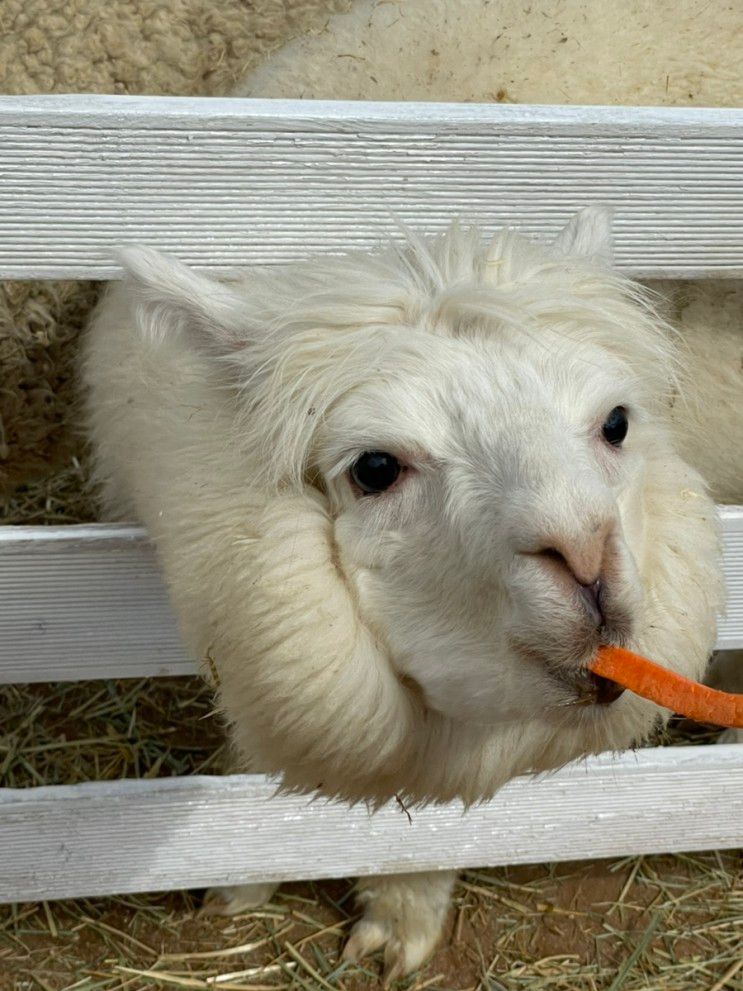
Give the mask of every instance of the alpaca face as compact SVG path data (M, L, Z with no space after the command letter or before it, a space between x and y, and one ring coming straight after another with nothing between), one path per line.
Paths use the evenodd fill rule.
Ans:
M580 214L549 248L504 231L486 247L478 233L454 227L434 239L328 261L314 259L274 272L250 272L240 283L218 283L146 249L125 253L129 279L97 337L117 374L102 373L99 354L87 376L99 382L97 446L116 452L116 467L102 472L114 501L124 488L161 549L169 584L195 657L209 650L219 667L221 698L239 748L293 784L355 798L483 798L521 770L551 767L582 753L626 746L650 731L658 708L587 674L586 664L601 642L624 644L698 678L714 639L714 619L721 600L716 523L702 480L678 457L665 426L667 399L675 383L675 351L642 291L610 271L607 215L591 209ZM143 335L127 345L120 321L132 318ZM131 423L133 393L139 418L122 439L119 425Z
M619 359L596 344L578 344L546 329L537 337L518 327L491 326L453 338L411 328L405 334L405 346L379 354L370 380L339 402L328 415L318 446L319 466L329 490L341 563L354 582L363 614L384 639L398 673L419 689L428 707L454 719L490 724L585 704L612 704L618 696L584 669L600 642L629 643L641 618L644 594L637 566L644 554L643 495L645 457L653 434L637 384Z

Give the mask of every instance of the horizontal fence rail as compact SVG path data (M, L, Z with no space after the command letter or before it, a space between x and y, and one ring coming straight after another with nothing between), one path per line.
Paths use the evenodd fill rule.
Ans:
M46 527L0 527L0 683L192 674L196 668L184 654L151 547L138 527L99 524L86 526ZM743 647L743 507L721 507L724 535L725 571L728 593L728 615L719 624L718 647L729 649Z
M335 252L370 246L399 231L398 222L435 232L456 216L480 223L488 230L511 224L538 235L552 235L578 207L601 201L617 208L617 261L630 274L647 277L743 276L743 110L377 103L88 96L0 97L0 278L110 278L118 274L110 253L115 245L135 241L160 247L197 266L225 272L247 263L276 264L316 251Z
M194 664L186 657L151 548L138 527L99 524L67 527L0 527L0 683L19 683L194 674Z
M122 243L145 242L218 274L248 263L277 264L313 253L366 248L399 234L399 222L428 231L438 231L456 216L491 230L510 224L542 237L553 235L577 208L601 201L617 208L617 264L639 278L743 276L743 110L334 103L87 96L63 97L0 97L0 279L116 278L111 249ZM412 811L412 823L394 803L372 816L364 808L275 794L275 784L260 776L200 777L104 782L0 791L0 902L291 879L386 873L740 846L743 811L743 745L652 749L575 763L546 778L514 780L490 802L464 813L460 804ZM196 667L184 654L150 544L137 526L94 525L75 527L0 527L0 683L192 674ZM743 648L743 507L722 507L729 614L719 625L718 647Z
M322 878L681 851L739 847L743 817L743 746L731 745L647 750L573 764L552 775L535 780L520 777L504 787L492 801L464 813L460 804L411 811L412 823L395 803L370 816L364 808L275 794L275 785L259 776L199 777L0 790L0 902L144 891L273 880Z

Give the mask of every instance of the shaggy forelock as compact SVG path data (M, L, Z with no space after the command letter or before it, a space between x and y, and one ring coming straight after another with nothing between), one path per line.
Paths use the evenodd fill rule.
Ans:
M443 233L425 240L407 231L405 239L374 254L356 253L339 258L313 259L285 270L264 272L244 284L245 306L253 331L243 347L225 356L233 367L237 366L244 413L238 424L244 443L260 445L267 485L301 487L311 466L316 430L336 403L375 375L404 377L434 358L436 338L492 338L498 334L544 344L548 355L569 344L571 357L579 356L581 348L600 348L621 361L626 380L640 389L647 404L662 406L676 383L678 373L671 333L656 314L650 292L607 270L557 253L507 230L486 244L478 230L454 224Z

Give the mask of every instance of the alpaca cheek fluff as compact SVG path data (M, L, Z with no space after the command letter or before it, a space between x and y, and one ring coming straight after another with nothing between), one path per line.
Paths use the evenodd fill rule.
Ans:
M220 679L220 702L243 766L280 775L285 786L379 804L398 794L407 802L487 799L510 777L641 740L663 715L655 706L588 675L585 666L601 641L622 644L700 677L712 648L722 596L715 511L699 476L675 454L667 421L668 394L679 382L679 361L643 290L609 271L610 217L595 207L577 216L550 248L505 231L484 244L480 233L453 225L445 234L368 253L251 272L232 284L216 283L149 249L128 249L122 256L128 278L106 295L85 337L84 364L89 428L107 515L144 522L152 537L185 641L196 660L212 659ZM365 913L350 937L345 956L354 960L382 946L392 976L417 968L435 944L446 914L452 873L366 879L359 888ZM271 895L271 885L212 891L207 904L215 911L240 911Z

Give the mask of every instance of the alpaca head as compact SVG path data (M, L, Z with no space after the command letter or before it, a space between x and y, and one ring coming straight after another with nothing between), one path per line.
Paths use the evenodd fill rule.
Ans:
M627 745L651 726L656 710L587 673L586 664L601 642L674 652L659 659L697 675L713 633L714 602L692 582L680 596L692 619L704 615L704 627L684 643L674 616L668 638L656 632L670 560L667 533L672 500L686 484L707 507L702 485L673 453L665 428L665 405L677 371L672 346L640 290L610 271L610 224L607 212L593 209L578 215L552 246L541 246L506 231L484 246L478 233L455 226L442 235L373 254L299 264L280 273L260 272L241 283L217 284L153 253L129 253L125 259L137 284L143 320L156 335L174 315L194 345L211 353L235 395L235 443L254 467L251 483L278 494L308 492L322 501L331 524L332 554L353 596L360 626L369 632L414 710L448 740L459 731L483 744L497 732L539 725L539 749L555 753L546 763L571 757L577 750ZM696 566L679 554L680 580ZM707 515L689 534L715 529ZM425 785L417 791L443 795L445 788ZM572 743L553 747L550 734ZM417 794L402 778L395 787ZM520 764L539 765L533 752ZM697 536L688 537L691 559Z

